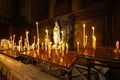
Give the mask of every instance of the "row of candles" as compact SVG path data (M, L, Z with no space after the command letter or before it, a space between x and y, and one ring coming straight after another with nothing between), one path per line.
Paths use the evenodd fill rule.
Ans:
M29 37L28 36L29 32L27 31L26 33L26 37L24 41L22 40L22 36L21 36L19 41L18 42L18 46L16 45L15 40L15 35L11 36L9 41L8 39L7 41L7 39L1 41L1 46L5 49L12 49L14 52L14 50L23 51L27 51L29 54L30 50L30 49L34 49L35 45L35 35L34 38L34 42L33 43L34 45L32 46L29 45ZM47 50L50 54L51 52L52 46L52 42L48 41L50 42L46 42L46 40L44 44L42 41L41 45L41 49L44 50L44 48L46 52ZM62 51L60 52L64 52L66 49L66 53L68 53L68 43L64 44L61 44L62 46L60 50ZM37 44L37 50L39 51L38 45L38 41ZM3 47L4 44L5 47ZM66 48L67 49L64 48L65 46ZM48 36L48 34L46 35ZM24 46L23 44L24 42ZM55 50L57 50L56 48ZM46 30L46 32L47 32L47 31ZM47 38L48 38L49 37L47 37ZM45 45L45 43L46 43L46 44Z
M92 26L92 43L93 49L96 49L96 38L94 34L95 30L94 26L93 28ZM87 35L85 35L85 24L83 24L83 46L84 48L87 44Z
M85 24L83 24L83 47L85 48L87 45L87 40L88 38L85 32ZM94 26L93 28L92 26L92 45L93 49L96 49L96 38L94 34L95 30ZM78 41L77 44L77 51L79 52L80 43Z
M41 45L42 47L41 48L42 50L45 49L45 51L50 51L52 48L52 42L49 41L49 38L48 31L46 28L45 33L46 31L45 39L45 43L42 42ZM29 31L26 31L26 37L24 43L24 48L26 48L29 54L31 47L30 49L29 39L28 34L29 36ZM39 35L38 22L36 22L37 35L37 48L39 54L40 46L40 42ZM62 41L62 45L61 49L63 53L64 51L65 50L66 50L66 53L68 53L68 43L66 43L66 46L63 44L63 31L61 31L62 36L61 43ZM15 44L15 35L14 35L10 37L10 42L12 43L10 43L12 46L13 52L14 50L16 45ZM23 51L23 47L22 43L23 45L22 37L21 35L19 42L18 41L19 44L17 48L18 48L18 51ZM35 43L36 39L35 41L36 37L34 35L34 44L33 42L34 45L32 46L36 45ZM62 48L65 47L67 48L66 49ZM56 50L57 50L57 49L56 48Z
M45 43L42 42L41 45L42 46L41 48L43 51L44 47L46 52L47 50L50 51L52 47L52 42L50 42L47 28L45 31L46 32L45 39ZM29 40L29 36L28 38L29 33L30 32L26 31L26 38L24 43L26 43L24 45L27 49L28 52L30 52L30 47ZM62 35L61 39L62 47L61 45L62 50L61 48L62 51L66 50L66 53L68 53L68 43L64 44L63 43L63 31L61 31L61 37ZM83 48L84 46L84 49L87 44L87 35L85 33L85 24L83 24ZM37 36L37 46L38 50L37 48L39 54L40 47L39 44L40 46L39 32L38 26L38 22L36 22ZM96 38L94 34L94 30L95 30L93 26L92 29L92 45L95 50L96 46ZM14 43L15 39L15 35L12 36L14 37L10 37L10 39L12 43L12 48L14 51L15 45L15 41ZM22 37L21 35L19 42L19 46L18 47L19 51L22 51L23 48L21 47L23 46L22 44L23 42L22 41ZM78 41L77 43L77 50L79 53L79 45L80 45ZM34 35L34 46L35 44L35 40L36 42L35 38L36 39ZM66 47L66 49L63 48ZM45 44L45 48L44 46Z

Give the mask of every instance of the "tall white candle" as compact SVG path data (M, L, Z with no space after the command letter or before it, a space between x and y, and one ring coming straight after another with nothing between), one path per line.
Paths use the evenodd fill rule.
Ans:
M45 33L46 31L45 40L45 49L47 52L49 43L48 40L49 42L48 30L46 28Z
M23 49L25 52L28 48L27 49L28 44L27 46L27 41L25 37L24 41L24 45Z
M93 48L96 49L96 38L94 34L95 29L96 28L92 27L92 38Z
M23 47L22 36L20 38L20 51L23 51Z
M12 42L12 36L10 36L10 42Z
M94 32L95 28L93 26L92 28L92 36L94 36Z
M96 49L96 38L97 37L93 36L93 49Z
M83 24L83 47L85 47L85 24Z
M45 38L45 51L47 51L47 38Z
M38 56L39 54L39 39L38 37L38 43L37 41L38 45L37 43L38 47Z
M68 53L68 43L66 43L66 53Z
M116 49L119 49L119 41L116 41Z
M13 50L14 52L15 45L14 40L15 42L15 35L13 35L13 42L12 47L13 45Z
M62 44L63 42L63 31L61 31L62 39Z
M46 28L45 32L46 30L46 36L48 40L48 30Z
M30 32L26 31L26 40L29 41L28 38L28 33Z
M29 41L28 33L30 32L26 31L26 36L27 46L28 54L30 52Z
M18 44L19 42L18 51L20 51L20 46L21 40L19 40Z
M39 53L39 31L38 26L38 22L36 22L36 26L37 32L37 39L38 51L38 55Z
M77 42L77 50L79 53L79 42Z
M49 52L49 59L50 57L52 45L52 42L50 42L49 45L48 54Z
M38 22L36 22L36 26L37 32L37 41L39 38L39 31L38 26Z

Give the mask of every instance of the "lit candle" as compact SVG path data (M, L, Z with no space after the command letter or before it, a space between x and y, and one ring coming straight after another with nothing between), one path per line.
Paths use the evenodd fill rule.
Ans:
M85 37L85 46L87 46L87 34Z
M83 47L85 47L85 24L83 24Z
M20 46L21 40L19 40L18 52L19 50L20 52Z
M38 55L39 53L39 40L40 42L39 37L39 31L38 26L38 22L36 22L36 26L37 32L37 39L38 51Z
M26 51L27 47L27 41L25 37L24 42L24 49L23 47L24 51Z
M22 35L20 38L20 51L24 50L23 49L22 39Z
M29 44L29 40L28 33L30 32L26 31L26 39L28 52L29 54L30 49Z
M93 48L96 49L96 37L94 36L94 32L95 28L93 26L92 29L92 36Z
M93 36L93 49L96 49L96 38L97 37Z
M38 39L38 43L37 41L38 49L38 56L39 54L39 37Z
M26 31L26 39L28 42L28 33L30 32Z
M12 42L12 36L10 36L10 42Z
M93 26L92 28L93 32L92 30L92 36L94 36L94 30L95 30Z
M36 26L37 32L37 39L39 39L39 33L38 26L38 22L36 22Z
M116 41L116 49L119 49L119 41Z
M47 51L47 38L45 38L45 51Z
M68 43L66 43L66 53L68 53Z
M13 50L14 52L15 45L14 40L15 42L15 35L13 35Z
M77 42L77 50L79 53L79 42Z
M48 40L48 30L46 28L45 32L46 30L46 36Z
M62 44L63 42L63 31L61 31L62 39Z
M48 30L47 29L45 30L46 34L46 51L49 50L47 49L49 45L49 41Z
M49 44L48 54L49 52L49 59L50 57L51 51L52 43L51 41Z

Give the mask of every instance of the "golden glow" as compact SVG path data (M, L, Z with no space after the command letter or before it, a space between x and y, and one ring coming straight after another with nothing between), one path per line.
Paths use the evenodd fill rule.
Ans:
M26 31L26 34L30 33L28 32L30 31Z
M85 24L83 24L83 46L85 49Z
M47 34L48 32L47 28L46 30L45 30Z
M94 30L94 27L91 28Z
M63 34L63 31L60 32Z
M85 45L87 45L87 34L85 37Z
M79 42L77 42L77 50L79 53Z
M119 41L116 41L116 49L119 49Z
M12 36L15 37L15 35Z
M83 27L85 27L85 24L83 24Z
M93 49L96 49L96 38L97 37L93 36Z
M36 25L38 25L38 22L36 22Z

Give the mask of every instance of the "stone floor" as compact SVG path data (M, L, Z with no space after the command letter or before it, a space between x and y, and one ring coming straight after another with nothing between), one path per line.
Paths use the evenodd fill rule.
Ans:
M61 80L68 80L68 76L66 75L62 76L61 74L61 70L56 68L50 68L49 66L45 65L40 65L39 67L41 71L42 71L55 77L56 77ZM84 75L81 75L80 71L79 73L74 67L73 69L72 76L72 80L87 80L87 75L88 77L87 72L88 71L81 69L81 71L82 71ZM96 78L96 74L94 73L92 73L91 78L91 80L99 80ZM61 76L60 77L60 75L61 75Z

